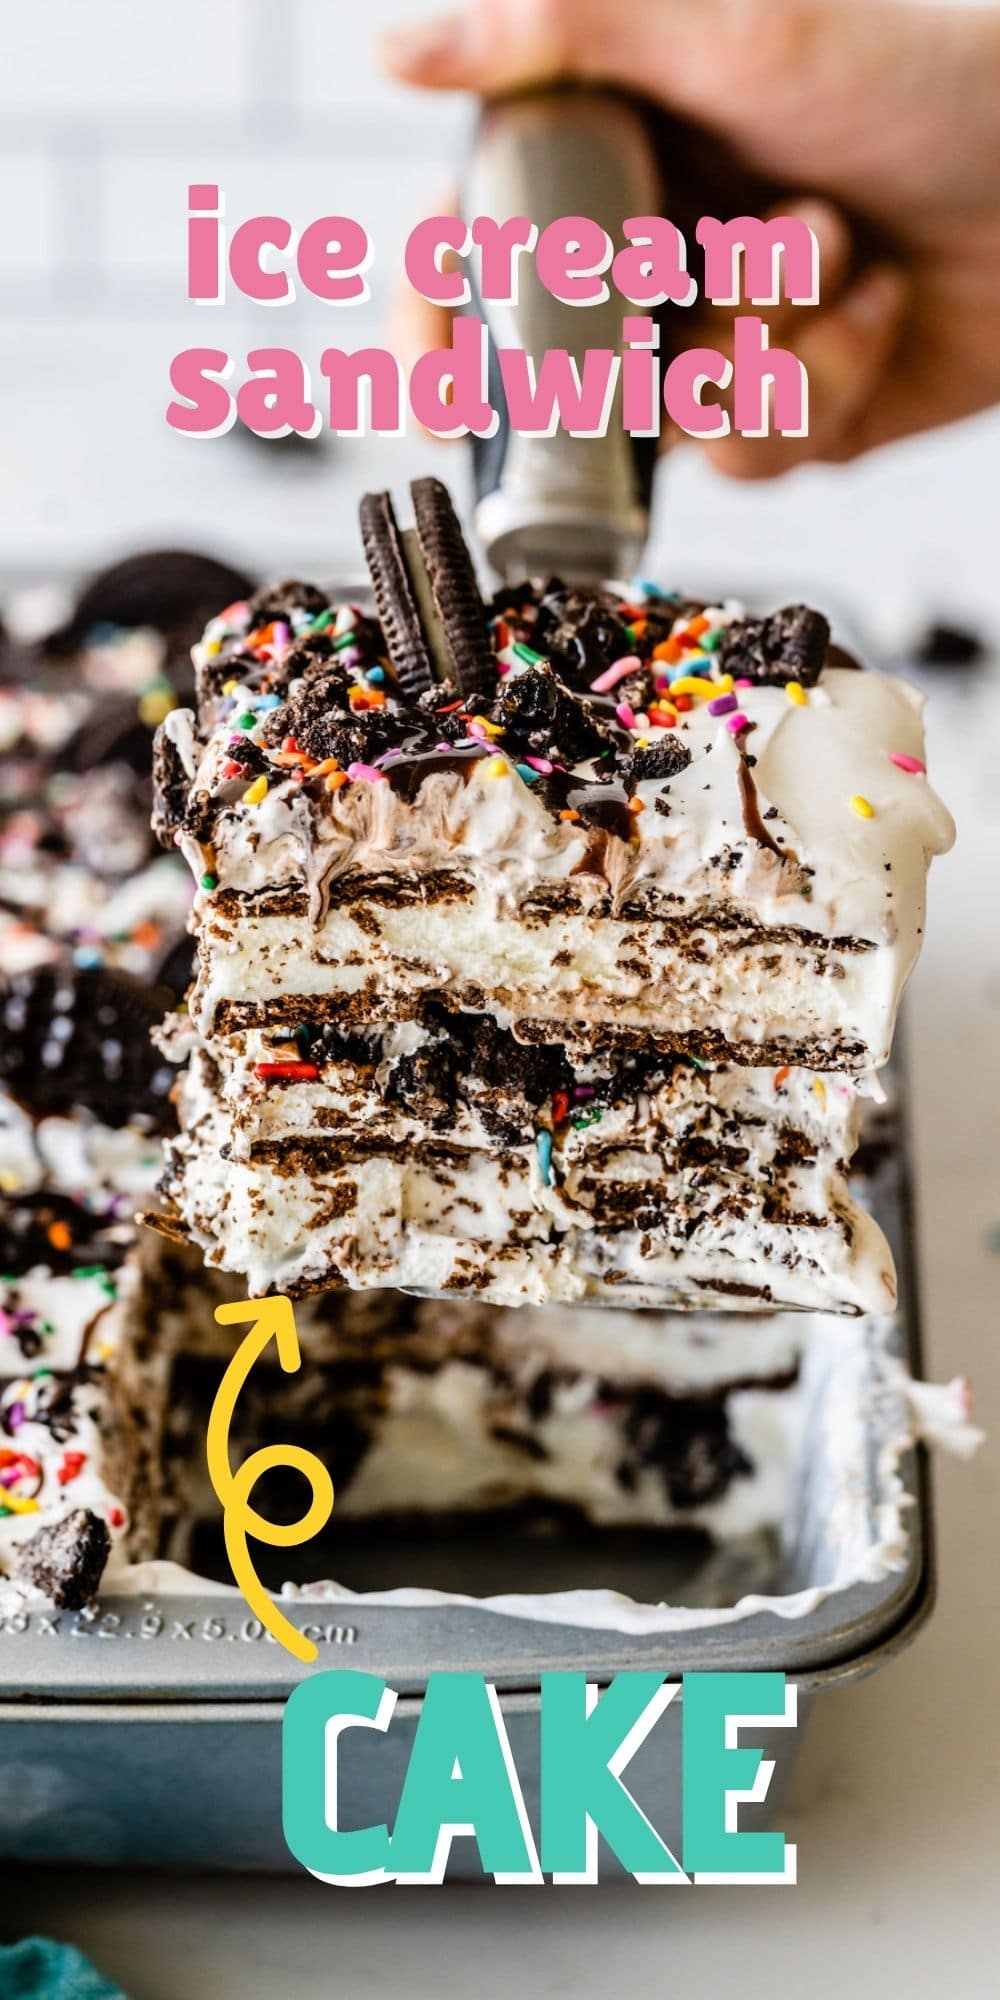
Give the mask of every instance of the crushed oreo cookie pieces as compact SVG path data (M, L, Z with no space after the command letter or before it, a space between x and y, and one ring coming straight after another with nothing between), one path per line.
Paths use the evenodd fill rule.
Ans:
M418 699L416 706L429 732L425 747L430 748L433 742L442 741L458 745L468 743L468 725L470 710L454 681L446 681L422 692Z
M636 747L627 758L622 770L622 777L628 791L633 792L639 782L655 779L667 780L676 776L691 764L691 752L684 740L674 732L668 732L654 743Z
M616 660L632 651L620 600L611 591L568 587L558 579L552 579L545 587L539 605L535 644L553 659L573 683L587 685Z
M369 762L400 742L399 718L386 707L353 710L349 692L355 681L354 672L332 661L320 664L277 709L272 710L263 720L261 731L264 742L277 750L286 736L291 736L301 751L318 760L334 757L345 770L354 761Z
M211 845L222 801L203 788L190 791L185 813L181 824L183 832L202 846Z
M557 1044L522 1044L488 1015L478 1016L457 1016L451 1030L464 1053L465 1066L471 1074L505 1092L522 1095L530 1105L540 1106L555 1089L568 1087L572 1080L572 1071L562 1046Z
M189 801L190 781L179 749L172 736L162 726L157 730L153 751L153 829L160 845L169 850L173 849L177 832L184 823Z
M325 594L316 587L296 580L274 586L251 601L250 614L259 622L214 634L211 625L206 636L214 642L199 651L196 673L196 696L201 733L207 734L227 716L223 706L234 684L250 695L288 697L300 679L309 677L350 649L350 660L356 674L383 660L384 643L380 625L364 611L351 609L353 622L349 633L333 629L336 615ZM275 645L272 628L283 625L284 635Z
M38 1529L21 1551L17 1573L19 1578L41 1591L58 1609L81 1610L96 1596L111 1550L111 1537L107 1524L92 1509L74 1509L57 1520Z
M672 596L645 596L640 607L631 607L615 591L601 587L569 586L555 576L539 586L528 581L501 587L494 595L490 609L491 619L502 619L511 638L551 658L560 677L578 692L589 692L593 680L622 657L635 655L644 672L656 646L668 639L678 618L693 616L704 608L700 601ZM635 696L644 701L650 689L639 674L635 682L622 684L622 694L636 705Z
M768 617L740 619L727 627L718 652L720 667L736 679L745 678L757 685L781 684L793 680L805 687L813 687L817 682L825 661L830 638L829 623L823 615L803 605L786 606Z
M452 1121L457 1098L457 1082L455 1052L449 1040L444 1038L417 1050L400 1056L391 1064L384 1094L385 1102L397 1104L417 1117L435 1131L446 1129Z
M57 1444L67 1445L78 1427L78 1391L80 1387L99 1379L101 1371L84 1363L71 1372L57 1373L40 1370L34 1375L27 1393L30 1409L30 1421L45 1429ZM17 1424L12 1427L9 1421L10 1409L4 1412L0 1403L0 1430L10 1436L16 1436ZM25 1398L23 1392L18 1395L19 1414L23 1413Z
M328 607L330 599L319 587L299 579L285 579L258 589L249 599L248 606L250 616L249 631L254 630L276 621L288 621L293 611L304 612L313 618L319 617Z
M535 1115L556 1091L572 1087L573 1071L561 1044L522 1044L489 1017L443 1013L430 1004L426 1013L427 1025L437 1037L415 1052L397 1058L391 1065L385 1087L385 1102L397 1103L426 1120L436 1131L448 1128L460 1101L473 1101L488 1130L507 1143L514 1143L532 1129Z
M720 1397L673 1398L651 1388L636 1395L626 1421L625 1434L639 1464L659 1472L671 1504L681 1510L708 1503L724 1493L733 1477L751 1473L751 1464L730 1433L725 1403Z
M302 1023L294 1031L294 1037L304 1057L321 1067L327 1062L350 1062L359 1066L374 1066L380 1059L380 1043L377 1031L359 1030L333 1023Z
M504 729L503 746L513 755L533 754L574 766L614 747L615 739L590 702L567 689L547 662L528 667L502 684L491 709L492 718Z
M233 746L230 760L238 769L239 776L247 779L269 773L271 766L264 748L247 735L242 735L238 748Z
M89 1264L114 1268L123 1258L130 1232L113 1221L84 1209L68 1195L49 1192L8 1196L0 1209L0 1267L7 1276L41 1266L62 1275ZM32 1358L43 1345L40 1337L28 1323L16 1326L15 1335L25 1358ZM7 1305L17 1307L8 1294Z

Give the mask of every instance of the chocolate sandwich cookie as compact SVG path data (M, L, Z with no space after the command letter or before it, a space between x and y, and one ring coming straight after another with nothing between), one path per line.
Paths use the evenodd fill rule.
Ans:
M429 477L411 483L415 527L401 532L389 493L364 495L359 512L362 539L389 654L404 692L414 698L440 681L454 681L463 697L486 691L495 685L496 669L484 607L471 556L449 496L440 481Z
M83 1108L114 1129L140 1120L151 1130L169 1130L173 1122L168 1095L173 1073L152 1046L149 1033L163 1015L164 992L148 988L126 974L105 968L64 968L45 965L0 983L0 1080L33 1117L66 1115Z
M141 552L100 570L81 590L69 620L45 640L43 650L50 659L66 658L78 652L98 627L111 627L127 631L145 626L161 633L167 644L167 672L177 688L187 688L191 680L189 653L207 618L222 604L249 598L255 584L245 572L214 558L190 551L172 549Z

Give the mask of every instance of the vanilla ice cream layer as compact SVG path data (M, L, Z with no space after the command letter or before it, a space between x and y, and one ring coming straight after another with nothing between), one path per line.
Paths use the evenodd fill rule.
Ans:
M215 1067L198 1050L179 1087L182 1134L168 1145L166 1187L183 1225L211 1263L243 1273L252 1288L316 1290L329 1283L374 1284L437 1292L463 1285L501 1303L613 1296L621 1286L635 1302L665 1308L751 1299L764 1306L857 1311L890 1309L896 1292L891 1256L877 1225L853 1203L840 1164L856 1138L857 1097L796 1072L794 1090L804 1125L767 1122L780 1095L769 1072L675 1070L678 1093L699 1111L686 1152L683 1118L665 1112L661 1132L639 1104L581 1130L543 1131L521 1146L461 1143L450 1133L398 1131L393 1143L360 1116L351 1131L281 1133L244 1143L230 1106L217 1093ZM837 1144L818 1137L830 1104ZM704 1139L706 1103L716 1115L715 1141ZM277 1094L286 1102L313 1086L292 1084Z
M666 1393L684 1397L794 1375L812 1321L802 1313L672 1313L626 1310L599 1304L501 1307L470 1298L422 1298L389 1289L341 1290L301 1298L294 1309L302 1357L310 1363L359 1364L366 1373L374 1366L406 1365L415 1373L430 1373L447 1360L477 1358L527 1393L542 1367L602 1377L611 1373L617 1383L632 1387L655 1381ZM183 1352L216 1359L230 1356L242 1330L215 1322L213 1304L243 1295L240 1287L226 1277L199 1268L197 1282L184 1298ZM823 1326L833 1340L847 1323L830 1319Z
M382 1294L381 1324L375 1326L350 1295L326 1301L329 1350L290 1379L266 1364L248 1385L237 1411L239 1456L281 1437L293 1436L329 1463L344 1518L481 1512L539 1503L568 1507L606 1526L700 1525L721 1538L775 1522L783 1511L791 1447L797 1423L795 1381L807 1326L791 1319L742 1323L742 1343L710 1316L698 1330L689 1319L591 1309L527 1308L521 1312ZM180 1438L184 1505L215 1511L207 1486ZM297 1315L304 1348L308 1338L307 1307ZM202 1385L214 1393L215 1372Z

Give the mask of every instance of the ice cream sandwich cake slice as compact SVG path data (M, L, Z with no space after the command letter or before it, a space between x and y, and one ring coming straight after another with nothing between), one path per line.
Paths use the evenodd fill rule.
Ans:
M384 495L362 503L380 619L300 584L212 624L196 654L199 712L168 717L157 747L159 837L185 852L196 878L197 975L176 1051L193 1050L168 1182L169 1217L217 1263L284 1290L334 1283L474 1291L503 1302L617 1295L652 1307L734 1303L882 1312L895 1296L889 1253L845 1188L858 1108L889 1048L900 992L920 946L928 859L951 841L951 820L927 783L919 696L903 683L844 663L820 614L795 604L763 618L638 587L581 592L554 580L506 588L485 604L455 518L435 482L424 482L407 542ZM420 1070L461 1072L469 1021L492 1029L499 1093L527 1047L555 1053L567 1073L543 1101L484 1127L482 1089L399 1093ZM673 1084L636 1090L636 1067L654 1055ZM588 1138L587 1092L599 1089L600 1123ZM704 1081L680 1088L679 1064Z

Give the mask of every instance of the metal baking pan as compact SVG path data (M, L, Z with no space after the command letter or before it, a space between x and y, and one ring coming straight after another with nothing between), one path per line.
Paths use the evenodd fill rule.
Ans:
M202 1594L105 1597L90 1613L70 1615L31 1608L0 1623L0 1855L14 1859L211 1868L285 1869L294 1866L281 1831L280 1742L283 1702L301 1670L260 1628L238 1596L208 1587ZM416 1608L364 1604L292 1602L282 1608L319 1643L318 1670L344 1664L380 1675L401 1694L388 1736L347 1732L340 1783L345 1823L392 1822L427 1678L435 1670L475 1669L497 1685L530 1816L537 1808L539 1676L548 1669L582 1669L603 1685L619 1670L656 1667L672 1677L694 1670L781 1670L799 1688L799 1730L770 1732L767 1755L776 1763L766 1810L776 1812L809 1707L827 1689L875 1670L907 1644L929 1613L934 1596L931 1503L926 1455L916 1446L898 1468L909 1503L906 1563L883 1580L834 1591L809 1613L792 1619L767 1613L687 1631L638 1636L517 1618L455 1604ZM871 1199L898 1261L901 1303L894 1338L915 1376L922 1367L906 1148L894 1116L882 1114L869 1181ZM670 1845L680 1838L680 1703L673 1702L630 1764L630 1787ZM830 1578L821 1482L806 1480L797 1541L774 1587L781 1592ZM484 1536L450 1552L457 1587L482 1594L489 1555ZM650 1564L644 1592L631 1561L626 1581L612 1573L602 1579L656 1603L665 1592L664 1557ZM479 1873L475 1844L465 1838L454 1846L451 1874ZM543 1588L579 1584L579 1575L558 1577L559 1551L548 1550ZM428 1582L418 1566L395 1581Z

